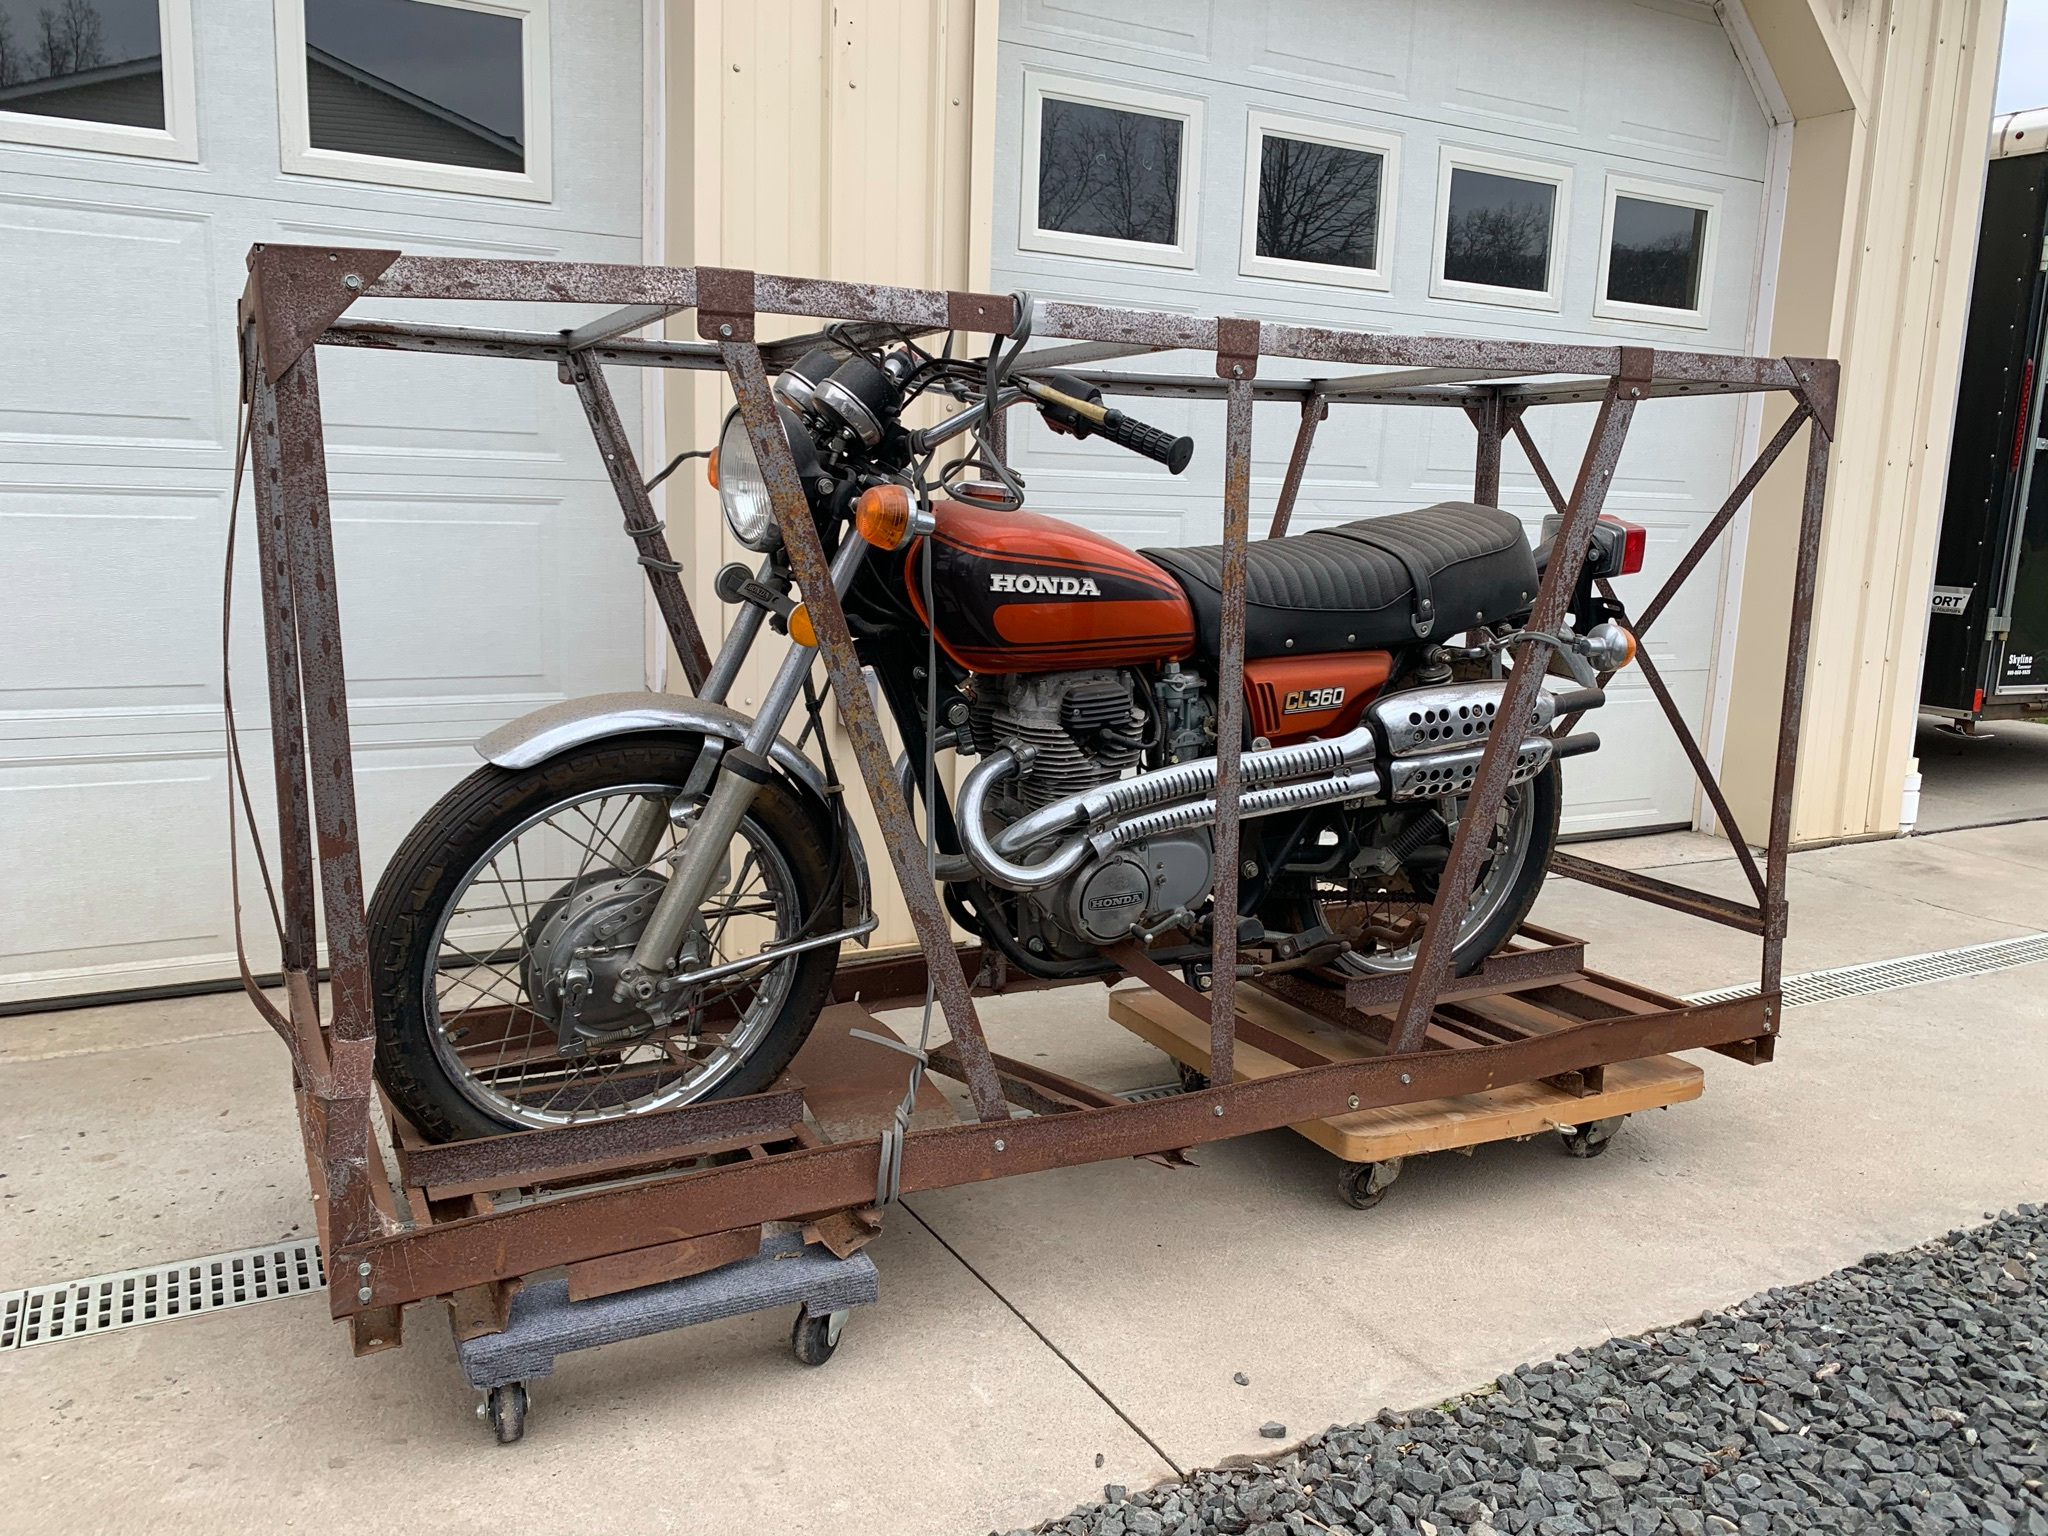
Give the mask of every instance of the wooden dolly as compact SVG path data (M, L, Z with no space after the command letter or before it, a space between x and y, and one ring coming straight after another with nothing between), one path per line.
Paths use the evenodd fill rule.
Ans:
M1408 1157L1557 1131L1571 1156L1597 1157L1630 1113L1696 1099L1703 1093L1703 1069L1675 1056L1659 1055L1543 1081L1523 1083L1459 1097L1374 1108L1293 1124L1292 1129L1340 1159L1339 1193L1359 1210L1379 1204ZM1477 1045L1487 1036L1542 1034L1585 1022L1589 1010L1635 1012L1683 1006L1677 1000L1579 967L1584 948L1577 941L1530 926L1477 974L1446 989L1429 1041L1437 1049ZM1331 1061L1371 1057L1385 1050L1379 1039L1336 1021L1338 992L1322 1007L1310 982L1276 976L1269 991L1254 977L1238 990L1241 1025L1234 1055L1235 1080L1256 1080ZM1174 1058L1190 1088L1207 1086L1209 1025L1149 988L1110 992L1110 1018ZM1352 982L1353 1002L1373 1012L1372 998L1398 977Z

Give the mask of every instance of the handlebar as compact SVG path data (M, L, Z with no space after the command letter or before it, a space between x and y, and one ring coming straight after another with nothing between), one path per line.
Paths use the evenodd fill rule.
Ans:
M1055 424L1085 435L1099 434L1119 446L1166 466L1173 475L1182 473L1190 461L1194 446L1191 436L1174 437L1123 412L1065 392L1032 379L1020 377L1015 381L1024 394L1048 410L1049 418L1056 411Z

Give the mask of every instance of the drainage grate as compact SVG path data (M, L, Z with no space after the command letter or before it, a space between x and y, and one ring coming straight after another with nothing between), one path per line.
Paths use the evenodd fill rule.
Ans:
M1813 972L1786 978L1782 986L1784 1004L1790 1007L1902 988L2048 960L2048 934L2037 934L1895 959ZM1755 986L1740 986L1693 994L1684 1000L1692 1004L1716 1003L1756 994Z
M318 1242L311 1240L294 1241L25 1289L0 1297L0 1348L24 1347L323 1290L326 1282Z
M1177 1082L1167 1083L1119 1092L1117 1096L1131 1103L1152 1101L1178 1095L1185 1091L1181 1083Z

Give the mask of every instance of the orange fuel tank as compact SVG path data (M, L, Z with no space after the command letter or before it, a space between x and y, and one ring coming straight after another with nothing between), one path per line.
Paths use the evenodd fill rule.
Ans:
M924 612L920 539L909 549L905 581L920 618L935 626L938 642L956 663L978 674L1006 674L1133 665L1187 657L1196 641L1193 612L1178 582L1151 561L1098 534L1055 517L1021 510L1005 511L951 500L934 503L932 587L936 618Z

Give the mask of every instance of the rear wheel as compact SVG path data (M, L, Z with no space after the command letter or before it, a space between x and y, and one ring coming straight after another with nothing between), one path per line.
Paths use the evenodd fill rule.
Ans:
M840 925L838 911L824 912L832 869L825 837L793 789L777 778L763 784L726 851L723 871L688 927L674 982L649 1002L614 1001L617 981L663 888L682 839L666 814L698 755L694 740L630 739L589 744L527 770L484 768L457 786L412 830L381 878L369 915L380 1081L396 1106L428 1137L444 1140L629 1116L760 1090L783 1069L801 1044L828 995L837 945L749 964L767 946Z
M1405 972L1412 966L1465 800L1364 808L1354 812L1349 829L1358 850L1347 868L1286 881L1276 892L1266 926L1302 930L1320 924L1353 944L1334 964L1339 970L1362 975ZM1476 882L1455 948L1456 974L1468 974L1517 930L1536 900L1556 842L1562 795L1560 768L1554 761L1539 774L1508 790L1497 816L1490 851ZM1334 830L1323 834L1332 853L1340 842ZM1312 863L1317 849L1304 849Z

